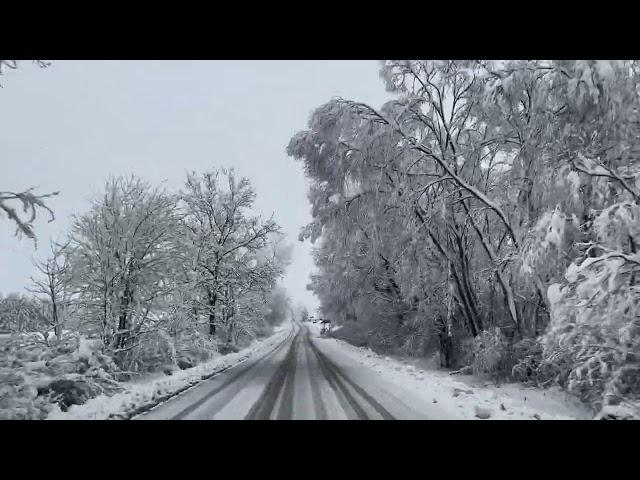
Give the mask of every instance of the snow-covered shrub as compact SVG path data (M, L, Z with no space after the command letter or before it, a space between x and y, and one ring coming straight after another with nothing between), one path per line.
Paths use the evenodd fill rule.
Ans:
M451 344L451 357L452 361L451 368L455 369L471 365L473 363L474 353L474 337L453 336Z
M523 339L510 346L513 365L511 369L511 376L517 381L528 384L538 384L542 375L541 367L542 357L542 347L537 339Z
M64 410L71 404L83 403L88 399L100 394L112 394L121 390L120 385L114 380L113 375L117 368L112 359L100 352L100 341L87 339L76 334L65 334L60 340L47 346L32 335L16 335L4 340L0 346L0 419L43 419L55 404Z
M422 334L418 331L413 331L404 336L403 337L403 342L400 348L400 353L413 357L417 357L426 355L434 350L436 347L431 337Z
M503 377L509 374L513 363L513 359L510 347L508 341L501 332L498 327L490 331L483 331L473 340L473 359L472 366L474 373L481 374L488 374L499 377Z
M365 347L369 346L368 338L361 325L355 322L347 322L340 326L342 327L331 335L334 337L346 341L346 342L358 347Z
M634 325L634 339L622 339L620 330L606 325L598 326L575 325L560 331L553 329L545 336L544 360L543 364L553 376L553 380L596 408L606 405L615 405L623 398L640 401L640 364L637 353L640 345L638 333L639 325Z
M389 322L380 321L372 328L366 332L367 341L370 348L377 352L384 353L396 353L401 349L403 340L398 334L397 329Z
M140 340L138 346L125 353L118 361L124 369L134 372L149 372L158 371L169 366L176 365L176 351L173 339L164 330L157 330L143 336Z
M398 329L398 333L401 343L399 349L399 354L415 357L428 357L439 351L439 338L434 327L432 318L424 315L414 315L403 326Z
M37 391L38 396L44 400L49 404L56 404L60 407L62 411L66 411L71 405L83 404L88 400L102 394L112 395L123 390L121 386L108 374L104 370L97 368L86 372L82 374L74 373L63 375L52 380L39 387Z
M391 354L397 354L405 353L408 345L412 350L416 348L416 341L412 344L407 345L405 335L401 331L402 327L400 327L395 319L387 315L383 315L371 313L370 315L359 317L357 321L350 320L340 324L340 329L331 334L331 336L344 340L353 345L361 347L367 346L378 353ZM404 328L409 331L413 330L415 334L415 328L408 326Z
M258 317L257 319L253 319L243 322L237 322L236 326L236 344L239 346L246 346L251 343L254 339L264 338L273 334L273 326L263 319Z
M566 273L565 285L554 284L549 287L548 296L551 306L551 324L544 338L544 356L546 361L555 365L556 381L597 408L619 402L622 395L628 399L640 399L640 385L637 374L640 364L640 291L637 283L640 272L640 255L634 252L629 238L634 238L640 229L640 218L634 208L619 204L604 210L594 221L595 229L600 243L589 250L597 254L571 264ZM620 235L625 237L623 242Z
M10 419L14 420L23 419L41 419L45 418L51 405L47 399L37 397L39 396L36 388L23 373L13 368L0 367L0 420Z
M176 341L175 345L177 365L181 368L189 368L203 362L207 361L215 356L218 352L218 347L216 342L207 335L203 334L199 331L195 329L180 336Z
M218 352L222 355L226 355L234 353L236 353L240 351L240 347L238 345L228 342L221 344L218 347Z
M33 298L22 294L15 293L11 293L4 297L0 297L0 331L7 331L17 333L33 332L41 329L48 324L45 317L45 308L43 303Z

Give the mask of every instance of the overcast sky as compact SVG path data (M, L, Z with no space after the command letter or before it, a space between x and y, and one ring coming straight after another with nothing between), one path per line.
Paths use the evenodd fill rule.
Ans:
M238 174L249 178L257 191L256 210L265 215L273 214L294 247L293 260L284 283L292 299L315 309L319 302L305 287L313 265L309 244L296 241L299 229L311 219L306 194L308 186L300 163L286 156L285 148L294 133L307 127L308 118L314 109L334 96L360 100L378 107L389 97L378 74L378 63L371 61L53 61L51 67L42 71L25 60L18 70L7 70L0 81L0 190L20 191L36 185L39 192L61 191L60 195L48 201L56 214L56 220L50 224L42 214L35 225L40 245L36 252L30 239L13 237L15 229L4 217L0 218L0 292L23 291L34 271L31 259L45 255L49 238L64 234L68 230L71 214L86 211L89 200L102 190L105 180L112 175L134 173L154 184L164 181L168 188L177 190L182 184L187 170L205 171L214 167L234 167Z

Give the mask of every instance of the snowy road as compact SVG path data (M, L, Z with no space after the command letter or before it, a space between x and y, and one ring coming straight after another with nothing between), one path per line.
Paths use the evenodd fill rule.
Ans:
M143 420L167 419L204 420L233 419L375 419L426 418L407 405L384 386L364 389L358 373L364 374L366 369L349 359L341 358L339 363L322 349L322 340L313 336L309 327L295 325L284 341L264 355L249 359L223 372L136 418Z

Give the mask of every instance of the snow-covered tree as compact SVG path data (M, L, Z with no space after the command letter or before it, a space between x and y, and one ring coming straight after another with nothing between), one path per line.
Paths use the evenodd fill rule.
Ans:
M442 351L450 351L457 337L482 335L476 347L497 330L510 343L545 333L552 309L552 324L546 335L548 357L557 353L554 342L570 340L564 334L581 331L574 322L599 324L601 338L603 317L616 319L627 336L635 306L636 205L638 201L637 134L638 107L637 62L581 61L383 61L381 75L396 98L378 110L357 101L335 99L315 110L307 130L293 136L287 153L301 161L312 184L309 194L314 221L302 231L301 238L318 242L314 255L318 270L309 286L320 299L322 312L343 322L358 322L370 338L381 334L387 349L403 345L413 351L413 345L438 337ZM634 346L627 342L622 357ZM576 347L569 347L570 356L577 354Z
M50 311L48 315L51 328L58 339L61 337L70 301L70 276L69 257L66 250L68 245L59 245L53 242L50 245L51 253L49 257L42 261L35 262L35 265L40 275L38 278L31 277L32 286L28 288L30 292L45 299L46 304L50 306Z
M251 215L251 209L255 200L255 193L247 178L237 179L233 170L216 170L199 176L195 172L189 175L181 196L185 212L184 225L188 229L191 246L191 262L194 272L194 287L201 296L194 308L207 315L210 335L214 335L223 315L225 321L233 317L235 298L259 283L260 277L271 278L268 271L273 266L259 257L259 253L268 246L271 235L279 233L279 226L271 219L264 220L255 215ZM263 270L255 269L260 265Z
M45 315L45 309L43 304L31 297L22 294L14 293L10 293L5 296L0 298L0 329L4 331L8 331L12 333L23 333L38 332L47 327L49 323Z
M271 291L268 296L267 305L268 309L265 318L268 324L275 326L284 322L289 314L291 302L284 287L278 286Z
M72 272L78 303L87 326L99 332L105 347L115 353L124 352L135 348L143 335L156 327L157 320L153 310L172 289L171 275L174 267L176 247L175 237L178 221L176 197L158 189L154 189L138 178L132 176L112 179L107 182L103 196L94 200L90 211L76 218L73 227L70 246L73 250L73 261Z

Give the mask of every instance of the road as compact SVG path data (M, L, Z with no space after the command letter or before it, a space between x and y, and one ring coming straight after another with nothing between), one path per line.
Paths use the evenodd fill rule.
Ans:
M307 326L294 325L286 339L266 354L256 358L251 358L209 379L134 419L141 420L169 419L176 420L215 420L234 419L261 420L276 419L280 420L371 419L421 418L418 414L405 405L390 392L368 392L358 383L357 368L348 368L350 374L346 374L344 365L340 366L319 348L320 341L314 340Z

